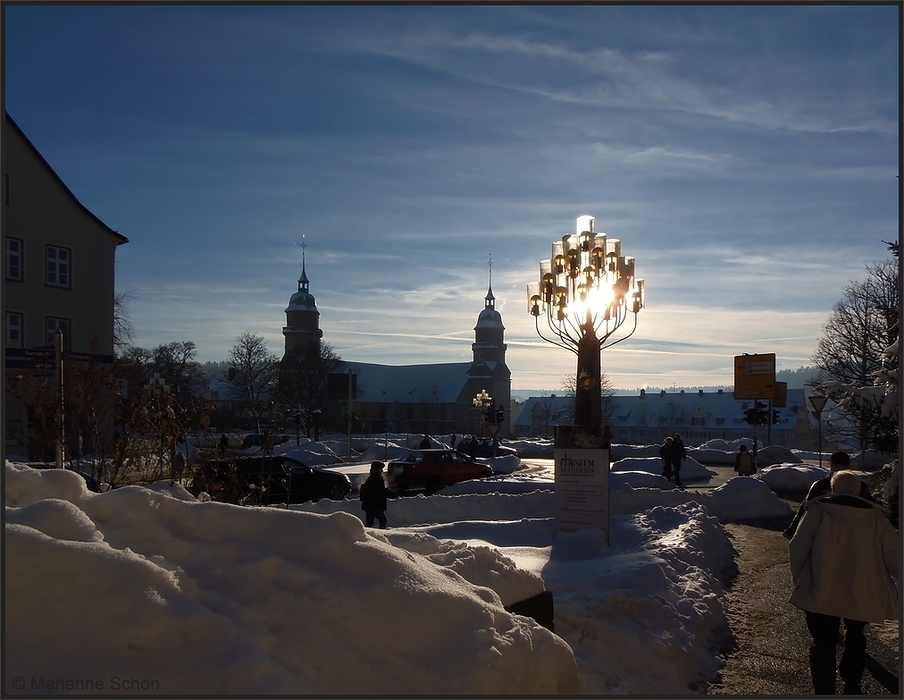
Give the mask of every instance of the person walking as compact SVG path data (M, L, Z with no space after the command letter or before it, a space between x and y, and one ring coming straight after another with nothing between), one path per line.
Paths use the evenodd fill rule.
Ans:
M375 461L371 464L369 476L361 486L359 492L362 508L365 512L365 527L372 527L375 519L379 522L380 529L385 529L387 525L387 519L385 513L387 506L387 499L397 497L395 493L386 487L382 474L383 462Z
M673 456L674 450L671 436L667 436L660 448L659 453L663 469L662 476L671 481L673 462Z
M423 438L419 445L419 449L431 449L431 442L428 435L424 434Z
M734 470L741 476L749 476L754 474L755 472L752 455L749 453L746 445L741 444L736 457Z
M792 538L800 521L811 501L818 498L829 494L831 490L831 478L834 472L849 469L850 465L850 457L845 451L837 451L830 456L830 472L827 476L817 480L811 486L805 498L788 527L782 533L787 540ZM861 482L860 496L870 501L873 500L867 486Z
M836 644L842 619L844 624L843 650L837 672L842 677L844 694L861 694L861 681L865 663L866 638L864 632L866 623L898 619L898 596L893 579L899 579L898 536L879 505L859 496L861 481L853 471L837 470L830 478L830 495L820 497L807 508L789 544L790 567L794 586L789 602L805 612L807 627L813 640L808 655L814 694L834 694L836 685Z
M672 444L673 453L672 456L672 468L675 478L675 482L678 487L683 487L684 485L680 477L680 471L682 463L687 457L685 446L679 433L675 433L673 437Z

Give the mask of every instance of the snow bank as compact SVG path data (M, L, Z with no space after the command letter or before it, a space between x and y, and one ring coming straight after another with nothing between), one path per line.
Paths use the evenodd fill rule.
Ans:
M128 486L103 494L89 494L81 478L66 470L38 470L7 465L6 529L7 684L14 676L38 684L73 681L92 683L89 694L122 694L130 678L161 694L440 694L575 693L580 685L572 650L558 637L527 618L507 613L493 583L508 597L542 586L538 579L519 571L495 552L412 541L407 549L366 531L360 519L341 512L326 516L298 511L185 501L159 490ZM477 570L482 585L471 584L464 576ZM426 556L411 550L430 549Z

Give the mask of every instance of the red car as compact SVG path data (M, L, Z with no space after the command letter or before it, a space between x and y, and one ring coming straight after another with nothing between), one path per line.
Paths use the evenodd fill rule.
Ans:
M473 462L459 452L448 449L425 449L412 451L404 458L390 462L387 467L386 479L389 486L400 493L410 489L423 489L426 493L431 494L446 486L467 480L492 476L494 472L488 465Z

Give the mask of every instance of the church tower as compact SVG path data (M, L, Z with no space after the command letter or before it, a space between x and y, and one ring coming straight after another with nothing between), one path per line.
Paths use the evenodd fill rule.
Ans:
M303 262L302 271L298 283L298 290L291 297L285 310L286 316L286 326L282 328L285 339L285 352L282 363L295 362L313 353L318 353L323 333L319 326L320 314L315 305L315 299L309 290L309 281L306 275L305 264L305 253L306 243L302 242Z
M502 405L505 412L504 422L500 430L500 437L510 434L511 384L511 373L505 362L506 345L504 341L504 327L501 314L495 307L495 297L492 290L492 260L488 261L489 271L489 280L484 309L480 313L474 330L475 338L472 347L473 358L468 371L468 379L458 401L470 403L481 390L485 390L492 397L496 406Z

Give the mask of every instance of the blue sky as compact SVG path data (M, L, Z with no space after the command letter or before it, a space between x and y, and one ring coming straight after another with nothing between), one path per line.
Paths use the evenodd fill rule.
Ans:
M575 367L575 357L537 337L524 291L556 238L573 231L576 217L587 213L636 260L637 276L645 279L647 306L631 339L603 352L602 367L617 388L732 384L734 355L774 351L779 369L806 366L845 282L865 277L864 265L889 257L884 243L899 237L899 9L898 5L436 6L5 5L5 107L82 203L131 241L117 252L117 290L130 293L129 310L140 346L192 339L201 361L225 359L240 332L257 332L281 356L285 307L300 275L302 235L325 340L346 360L395 364L470 360L473 329L486 292L488 255L493 254L493 291L504 320L513 388L556 388Z

